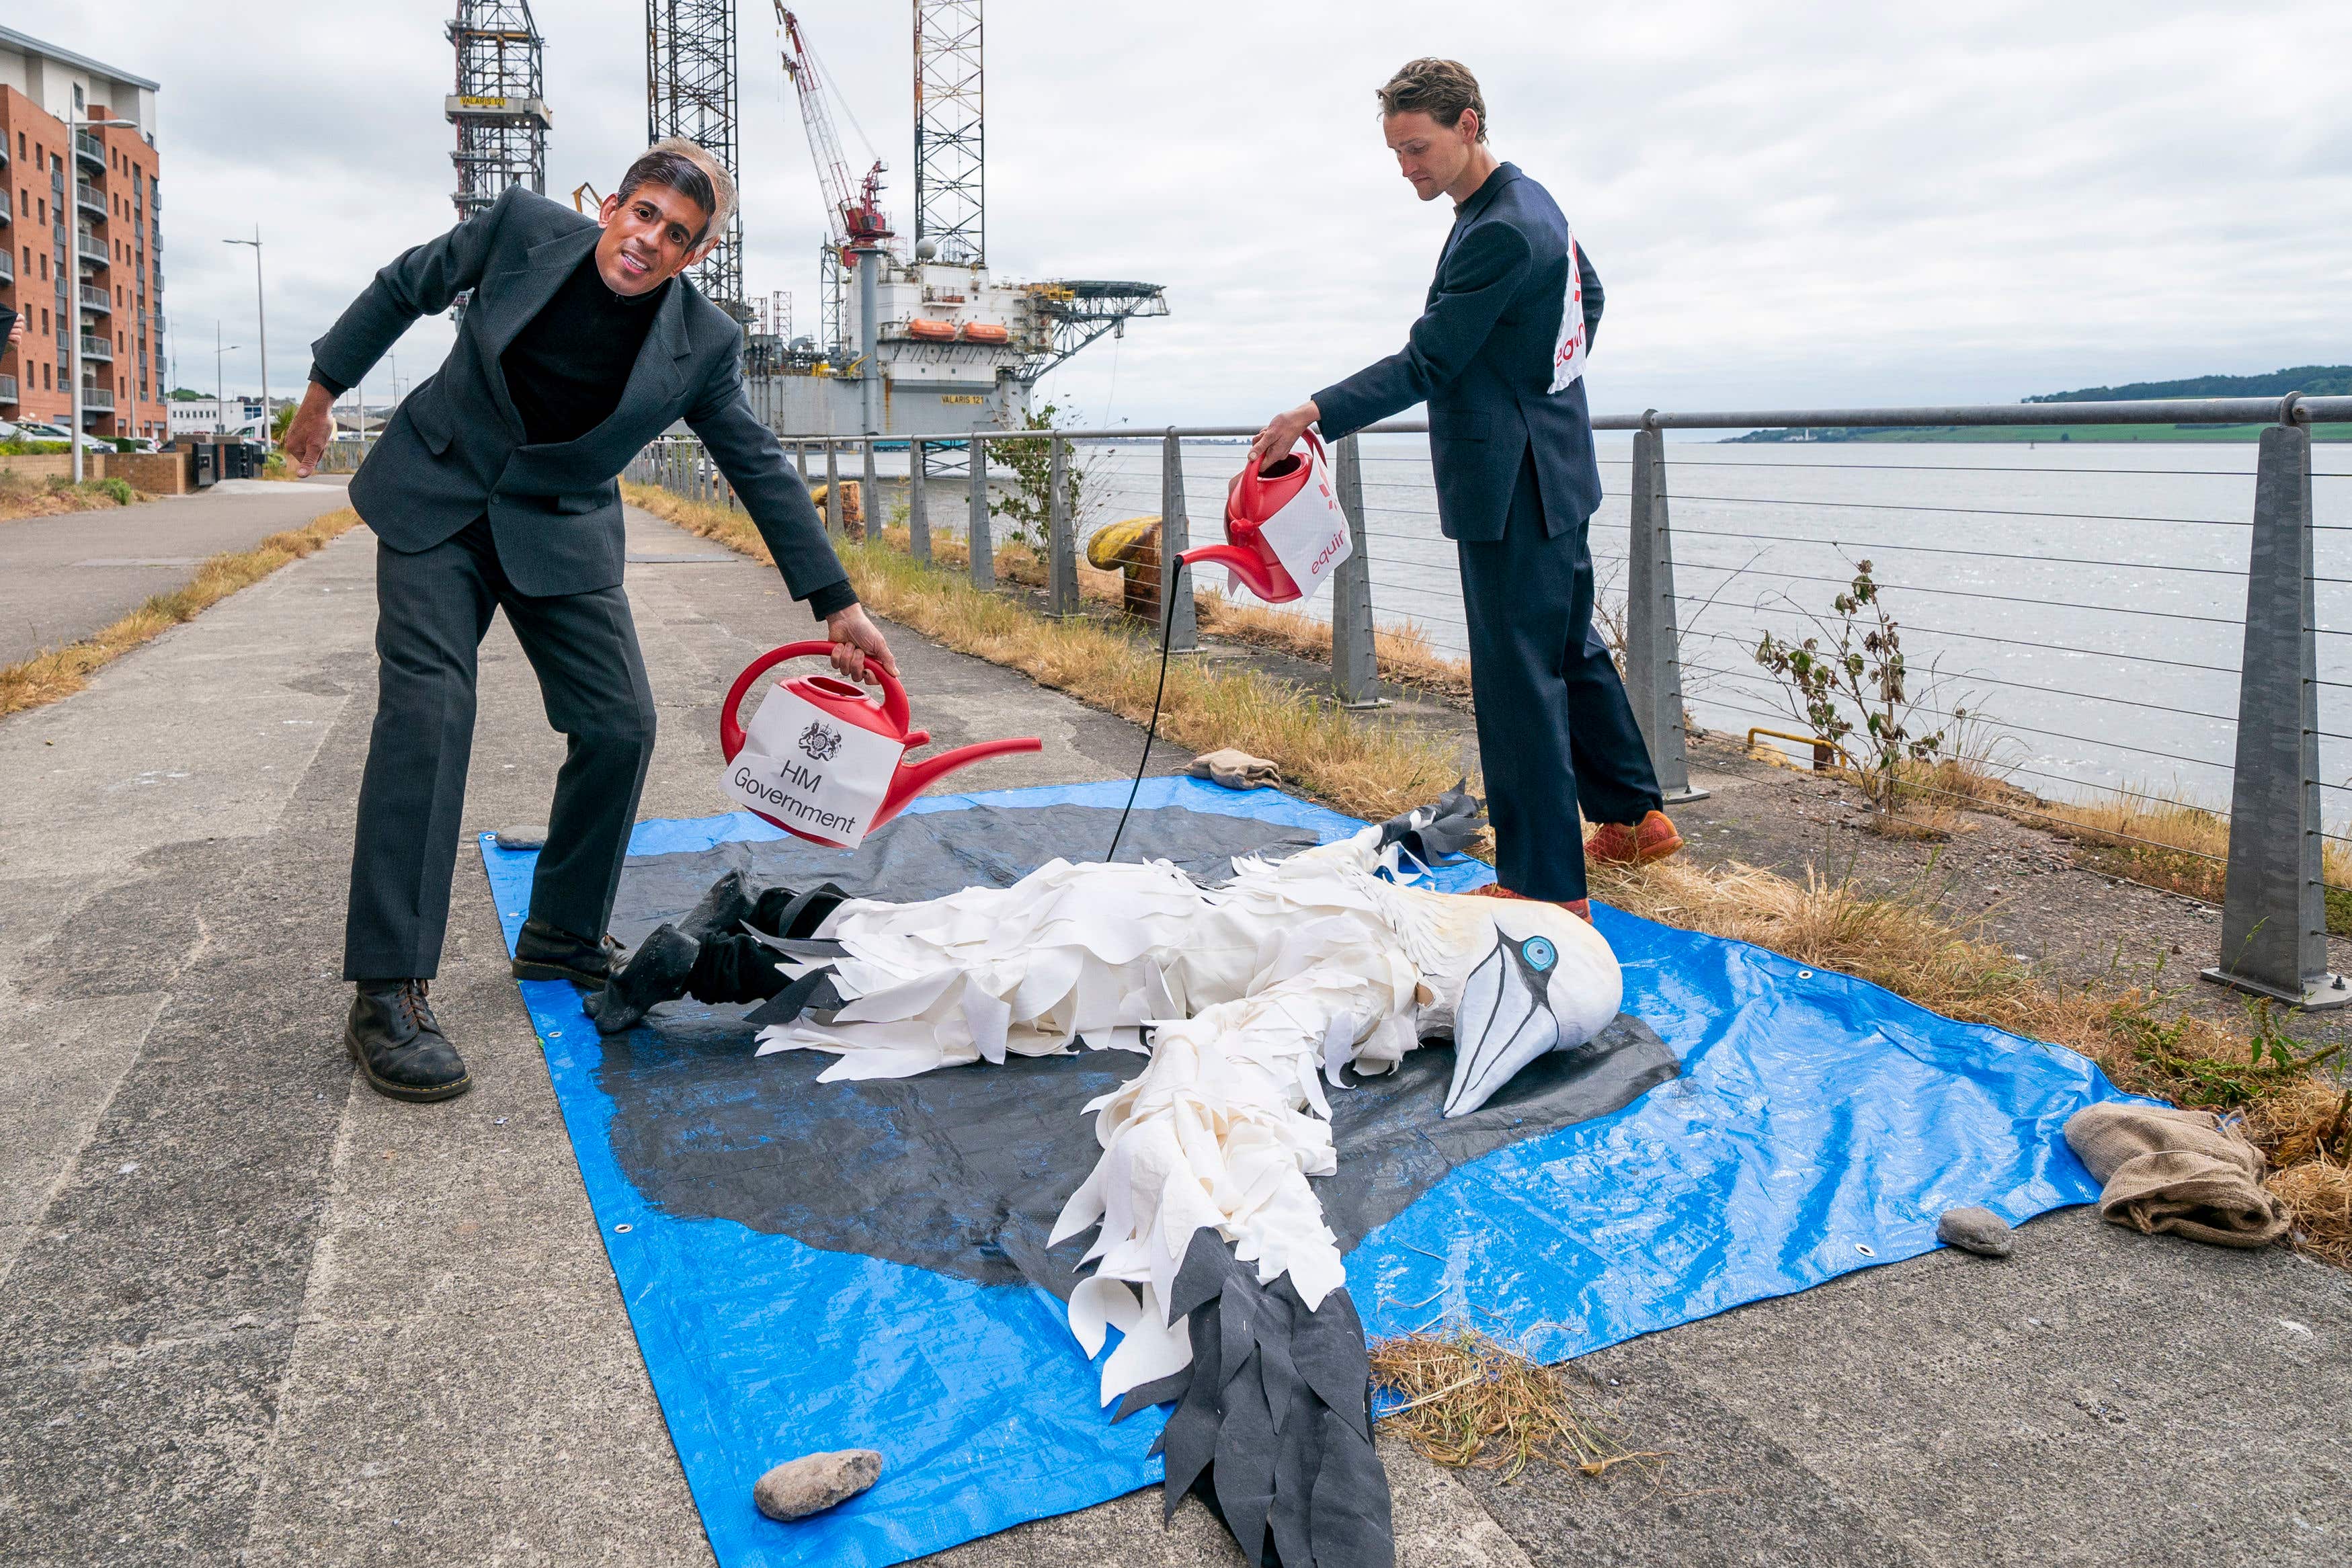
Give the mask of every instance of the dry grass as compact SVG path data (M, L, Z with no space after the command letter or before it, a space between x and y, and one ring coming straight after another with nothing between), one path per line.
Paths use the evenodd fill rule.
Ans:
M86 480L78 486L63 479L41 480L30 478L0 465L0 521L11 521L119 507L152 499L121 479Z
M1945 1016L2063 1045L2096 1061L2119 1087L2186 1104L2244 1112L2247 1133L2282 1169L2271 1185L2296 1215L2299 1244L2319 1257L2352 1257L2352 1132L2331 1156L2320 1149L2336 1101L2315 1072L2329 1052L2275 1059L2268 1049L2281 1039L2258 1009L2242 1034L2189 1014L2163 1017L2149 995L2057 984L1995 945L1951 925L1924 894L1887 898L1817 878L1802 883L1739 864L1711 872L1682 859L1636 868L1592 867L1593 894L1622 909L1680 926L1754 943L1805 963L1868 979ZM1171 664L1160 732L1194 749L1231 745L1278 762L1288 779L1342 810L1374 821L1423 802L1454 780L1453 754L1411 730L1349 716L1257 673ZM861 597L872 608L958 650L1024 671L1041 683L1139 722L1148 716L1160 659L1149 643L1093 621L1045 622L1007 598L973 590L962 577L918 566L885 540L842 550ZM629 485L628 499L692 531L766 560L765 548L743 515L686 502L655 487ZM1994 779L1971 783L1945 763L1933 777L1993 810L2023 794ZM1043 580L1035 552L1010 544L998 549L999 576L1009 582ZM961 566L961 547L934 541L940 565Z
M1423 802L1454 783L1462 771L1453 748L1402 724L1364 720L1256 672L1189 661L1169 663L1159 732L1177 744L1198 750L1229 746L1279 761L1286 777L1340 809L1375 821ZM976 591L960 575L919 566L883 541L839 547L860 598L869 608L954 649L1024 672L1040 683L1139 723L1149 718L1161 663L1156 647L1145 638L1092 620L1046 621L1003 596ZM700 535L763 559L769 559L755 531L741 515L683 501L658 489L631 485L628 500ZM1036 557L1019 546L1007 546L997 553L1001 578L1019 582Z
M1536 1461L1595 1479L1622 1462L1654 1469L1667 1455L1630 1448L1618 1434L1612 1417L1591 1402L1587 1381L1570 1366L1548 1366L1474 1330L1440 1336L1418 1334L1379 1342L1370 1350L1374 1389L1401 1396L1403 1405L1381 1419L1382 1427L1404 1438L1421 1456L1440 1465L1497 1469L1508 1482Z
M1328 664L1332 655L1331 625L1302 612L1229 601L1213 588L1198 596L1200 625L1204 632L1227 640L1270 648ZM1393 684L1434 689L1465 696L1470 689L1469 662L1438 653L1423 629L1410 622L1401 627L1375 629L1374 644L1379 675Z
M0 668L0 717L43 706L80 691L96 670L291 561L307 557L359 523L357 512L345 508L321 517L305 528L269 536L252 550L215 556L203 562L184 587L157 595L91 637Z
M2144 992L2055 984L1999 946L1949 923L1921 893L1888 899L1816 876L1803 884L1737 863L1713 872L1679 858L1638 868L1592 867L1592 893L1618 908L1679 926L1753 943L1794 959L1874 982L1944 1016L2063 1045L2095 1061L2119 1088L2182 1104L2243 1113L2245 1132L2280 1170L2269 1185L2294 1211L2304 1249L2332 1260L2352 1258L2352 1172L2322 1150L2339 1100L2317 1071L2340 1048L2302 1053L2274 1029L2266 1008L2252 1007L2243 1034L2190 1014L2162 1015Z

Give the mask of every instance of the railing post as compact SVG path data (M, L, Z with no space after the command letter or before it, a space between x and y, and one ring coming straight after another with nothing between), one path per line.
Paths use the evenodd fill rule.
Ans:
M805 486L810 476L810 469L807 444L803 440L793 444L798 473L799 476Z
M1175 598L1162 598L1161 613L1168 628L1168 645L1171 653L1196 653L1198 648L1197 606L1188 568L1180 581L1178 557L1190 549L1188 511L1183 476L1181 439L1171 426L1163 439L1160 569L1160 592Z
M1349 525L1352 545L1350 556L1334 570L1331 620L1333 683L1338 700L1344 709L1370 709L1390 705L1380 692L1363 503L1360 457L1356 438L1352 434L1337 443L1335 476L1339 501Z
M841 499L837 444L830 439L824 443L825 472L827 492L824 515L824 525L827 534L838 538L843 533L843 510Z
M992 589L995 583L992 538L988 492L987 460L984 443L975 434L967 440L970 482L968 536L970 578L975 588Z
M2261 434L2249 564L2221 946L2218 964L2202 971L2207 979L2315 1010L2352 1004L2352 988L2328 970L2318 758L2310 436L2306 428L2283 422Z
M1671 803L1706 799L1708 792L1690 787L1663 434L1654 424L1646 423L1634 435L1630 518L1625 682L1636 721L1644 737L1664 800Z
M861 481L861 507L865 518L866 537L880 539L885 520L879 503L877 467L877 438L869 434L863 443L863 465Z
M911 558L919 563L929 564L931 559L931 543L926 507L926 443L915 439L908 445L909 471L908 493L909 517L909 549Z
M1059 618L1076 614L1079 609L1074 531L1068 492L1068 443L1058 436L1049 439L1048 486L1048 593L1047 614Z

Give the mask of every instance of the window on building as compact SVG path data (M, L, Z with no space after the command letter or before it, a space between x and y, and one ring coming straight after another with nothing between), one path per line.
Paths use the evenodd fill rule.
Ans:
M48 363L43 362L42 369L43 390L47 391L54 390L51 376L51 368Z
M49 312L46 308L41 311L41 329L44 335L49 334L51 328Z

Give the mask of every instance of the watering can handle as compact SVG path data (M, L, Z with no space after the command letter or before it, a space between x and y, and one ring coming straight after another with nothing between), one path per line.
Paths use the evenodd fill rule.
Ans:
M1261 463L1246 462L1235 481L1235 488L1244 509L1254 515L1258 507L1258 488L1263 482ZM1303 434L1313 454L1313 460L1328 463L1324 445L1316 431L1309 427ZM1266 461L1276 462L1291 454L1285 453Z
M785 644L760 656L740 673L729 691L719 716L723 756L730 762L741 749L747 737L738 716L740 704L758 678L775 666L796 657L830 655L833 645L829 641L814 640ZM869 661L868 669L879 680L882 695L878 706L897 734L905 737L911 711L902 685L886 670Z

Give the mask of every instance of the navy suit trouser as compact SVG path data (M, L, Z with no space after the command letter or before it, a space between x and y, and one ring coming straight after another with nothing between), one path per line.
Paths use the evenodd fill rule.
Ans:
M547 719L569 742L533 883L530 915L592 941L604 933L655 738L656 713L625 594L620 586L573 595L534 597L517 592L501 569L488 519L484 517L439 545L410 554L379 543L377 564L379 695L360 798L347 919L345 979L432 977L436 973L446 930L475 721L478 653L494 613L502 608L538 677Z
M1503 538L1492 542L1457 541L1468 631L1477 730L1501 885L1531 898L1567 902L1587 896L1580 815L1591 822L1636 822L1662 803L1660 787L1613 659L1591 625L1595 587L1585 517L1549 536L1531 453L1517 478Z

